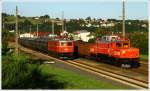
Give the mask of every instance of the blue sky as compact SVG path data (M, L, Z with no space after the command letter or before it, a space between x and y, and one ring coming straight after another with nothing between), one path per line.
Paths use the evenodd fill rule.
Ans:
M19 8L19 14L25 16L39 16L47 14L51 17L57 18L56 17L62 18L61 17L61 12L64 11L64 17L68 19L73 18L85 18L89 16L90 16L93 18L101 18L106 19L110 18L121 19L122 4L121 0L120 1L114 2L94 2L95 1L87 2L50 2L8 2L10 1L4 2L2 4L2 12L5 12L11 14L15 14L15 10L16 4ZM133 1L135 2L126 2L126 18L129 19L148 19L148 2L139 2Z

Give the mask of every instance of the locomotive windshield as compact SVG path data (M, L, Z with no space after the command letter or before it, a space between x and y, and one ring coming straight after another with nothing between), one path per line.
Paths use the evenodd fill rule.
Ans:
M122 47L122 44L120 43L116 43L116 47L119 47L117 48Z
M72 42L61 42L61 46L72 46Z
M67 46L67 43L65 42L61 42L61 46Z
M68 42L68 46L72 46L72 42Z
M122 47L125 48L129 47L129 43L116 43L116 47L118 48Z
M129 44L127 43L123 43L123 47L125 47L125 48L129 46Z

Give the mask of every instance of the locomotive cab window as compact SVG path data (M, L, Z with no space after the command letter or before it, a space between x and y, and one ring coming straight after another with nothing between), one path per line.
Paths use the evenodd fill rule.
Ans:
M116 39L116 37L112 37L112 39L110 40L115 41Z
M61 46L67 46L67 43L65 42L61 42Z
M68 46L72 46L72 42L68 42Z
M121 47L121 43L116 43L116 47Z
M127 43L123 43L123 47L128 47L130 45Z

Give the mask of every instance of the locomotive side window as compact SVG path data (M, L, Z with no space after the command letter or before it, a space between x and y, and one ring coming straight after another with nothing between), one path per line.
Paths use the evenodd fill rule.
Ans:
M128 43L123 43L123 47L128 47Z
M116 43L116 47L121 47L121 43Z
M61 46L67 46L67 43L65 42L61 42Z
M116 39L116 37L112 37L112 41L115 41Z
M68 46L72 46L72 42L68 42Z

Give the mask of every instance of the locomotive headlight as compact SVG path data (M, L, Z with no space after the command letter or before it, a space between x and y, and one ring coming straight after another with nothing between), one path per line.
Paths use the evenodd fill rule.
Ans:
M66 51L69 49L67 48L63 49Z
M114 55L120 55L120 52L118 51L114 51Z
M127 52L124 50L123 49L122 54L125 54Z

